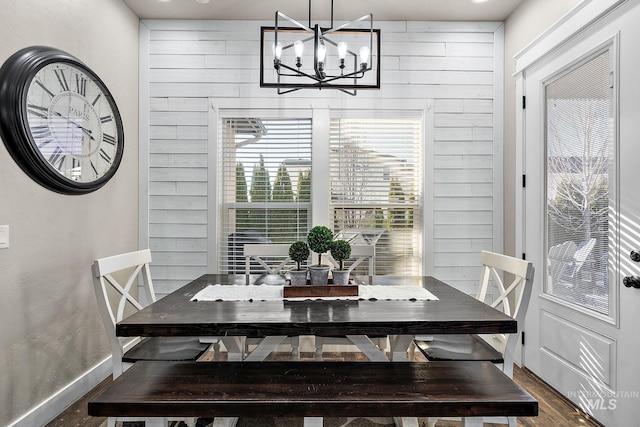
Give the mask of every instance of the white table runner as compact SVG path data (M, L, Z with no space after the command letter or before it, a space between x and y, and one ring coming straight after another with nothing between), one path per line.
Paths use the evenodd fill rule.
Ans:
M438 298L429 291L423 288L415 286L391 286L359 285L359 296L321 297L283 298L283 285L230 285L214 284L206 287L194 296L190 301L236 301L305 300L416 300L438 300Z

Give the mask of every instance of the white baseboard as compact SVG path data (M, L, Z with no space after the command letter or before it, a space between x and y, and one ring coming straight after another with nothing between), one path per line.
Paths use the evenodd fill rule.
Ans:
M8 427L26 427L43 426L51 421L66 409L94 388L108 376L112 374L112 370L111 355L87 371L72 382L42 402L14 421L9 423Z

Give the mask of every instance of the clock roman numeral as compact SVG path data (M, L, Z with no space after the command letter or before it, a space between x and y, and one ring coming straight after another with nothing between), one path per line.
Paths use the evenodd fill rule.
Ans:
M100 149L99 154L100 152L100 157L106 161L107 163L111 163L112 160L110 156L102 149Z
M29 104L28 103L27 108L28 113L32 114L39 117L46 119L48 119L48 108L40 106L33 104Z
M41 147L51 142L52 142L52 136L48 125L40 125L34 126L29 128L34 139L38 140L38 146Z
M69 86L63 70L59 69L55 69L54 71L58 80L59 83L62 91L69 91Z
M92 107L93 105L94 107L99 100L102 94L100 92L96 97L92 103Z
M100 117L101 123L105 123L109 122L113 120L113 117L110 115L106 116L102 116L101 119Z
M80 75L76 74L76 92L82 96L86 96L86 91L87 79L84 77Z
M40 80L36 80L35 83L39 86L52 98L55 96Z
M90 164L93 171L96 177L98 176L98 172L93 162L91 161L90 160Z
M103 141L111 145L115 145L115 137L112 136L107 134L103 134Z
M50 164L51 164L59 170L62 171L63 166L66 159L66 155L64 155L62 149L59 147L57 147L49 158L48 160Z

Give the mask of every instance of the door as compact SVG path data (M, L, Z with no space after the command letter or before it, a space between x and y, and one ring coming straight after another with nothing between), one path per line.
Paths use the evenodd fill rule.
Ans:
M640 248L640 192L636 175L640 153L637 137L640 133L640 82L635 75L640 64L636 50L640 34L637 24L640 19L640 7L631 0L523 71L523 89L527 99L524 114L524 169L526 184L523 194L524 229L523 250L536 267L535 286L525 324L524 365L606 426L632 426L640 416L640 370L635 362L640 351L640 341L635 330L640 321L640 289L623 286L624 276L640 275L640 265L630 260L630 251Z

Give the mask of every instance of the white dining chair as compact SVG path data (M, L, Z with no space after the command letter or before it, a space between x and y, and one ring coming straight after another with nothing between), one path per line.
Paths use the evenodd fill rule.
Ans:
M203 343L196 337L167 337L125 338L116 336L116 323L144 307L138 291L142 291L148 304L156 301L149 265L151 261L151 252L147 249L98 259L93 262L93 278L98 308L109 339L111 349L114 380L136 361L145 360L184 361L194 361L201 357L210 347L210 343ZM137 419L127 418L127 421L145 421L146 426L167 426L167 419L157 418ZM115 426L116 418L108 418L108 427ZM183 420L190 426L195 425L195 420ZM140 276L142 280L142 288L138 286Z
M499 367L511 378L513 374L513 366L516 347L529 303L533 284L534 268L531 262L500 254L486 251L481 251L480 258L482 266L481 276L476 298L484 303L490 283L494 284L500 294L489 305L512 317L517 321L518 333L485 335L467 334L435 335L427 337L416 337L415 342L416 346L429 361L447 361L474 360L491 361ZM509 417L508 422L510 427L516 427L516 417ZM437 419L429 417L429 427L434 426ZM505 285L507 278L512 281ZM485 418L485 422L493 422Z

